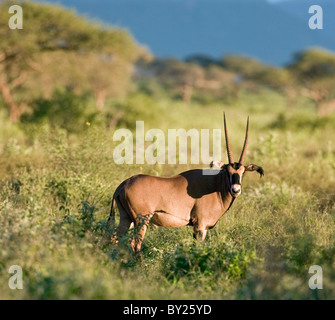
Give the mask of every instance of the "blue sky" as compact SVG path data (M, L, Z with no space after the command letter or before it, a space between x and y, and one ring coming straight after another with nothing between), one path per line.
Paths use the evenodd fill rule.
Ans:
M60 3L74 9L79 13L105 23L127 29L139 43L149 48L152 53L159 57L174 57L182 59L193 54L203 54L218 58L228 54L238 54L253 57L269 64L282 65L291 61L295 53L313 47L322 47L335 52L335 0L168 0L51 0L40 2ZM309 5L317 3L324 7L324 30L311 30L308 25L310 16L308 12Z
M286 1L292 1L290 0L267 0L267 2L272 3L276 3Z

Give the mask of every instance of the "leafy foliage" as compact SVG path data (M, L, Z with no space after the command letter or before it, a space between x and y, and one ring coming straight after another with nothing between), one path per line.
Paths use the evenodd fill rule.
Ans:
M87 125L94 121L98 113L92 102L87 94L79 96L68 90L55 90L55 91L50 99L40 98L33 101L31 105L33 110L32 113L23 115L21 120L23 124L40 124L44 122L48 123L52 126L64 129L70 133L77 133L82 131Z

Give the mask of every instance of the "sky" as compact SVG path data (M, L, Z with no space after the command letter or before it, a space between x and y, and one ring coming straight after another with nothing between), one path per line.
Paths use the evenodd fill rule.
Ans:
M287 1L293 1L291 0L267 0L267 2L272 3L277 3Z
M321 47L335 52L335 0L47 0L53 3L60 3L96 20L128 30L139 43L149 48L152 53L159 57L173 57L182 59L195 54L202 54L217 58L227 54L237 54L253 57L265 63L276 65L288 64L296 53L314 47ZM323 5L324 11L324 30L311 30L308 25L309 18L308 7L316 2Z

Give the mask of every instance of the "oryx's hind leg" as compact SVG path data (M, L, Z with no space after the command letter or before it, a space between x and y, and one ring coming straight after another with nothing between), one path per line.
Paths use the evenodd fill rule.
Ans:
M111 240L112 243L118 243L118 239L129 230L132 223L131 219L127 216L121 216L120 218L120 222L115 233L112 235Z
M119 212L120 219L118 227L116 228L116 232L114 229L111 237L111 242L115 244L117 244L119 240L118 239L124 234L128 231L132 223L132 221L129 214L128 213L124 208L118 199L116 201Z
M142 215L144 214L139 214L136 219L135 224L134 232L134 236L130 244L134 253L139 253L141 249L142 242L145 236L146 231L150 221L153 215L154 214L150 213L148 214Z

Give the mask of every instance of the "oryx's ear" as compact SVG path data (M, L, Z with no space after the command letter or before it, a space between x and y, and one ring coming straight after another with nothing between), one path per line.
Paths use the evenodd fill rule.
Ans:
M223 162L218 160L213 160L215 161L211 161L210 166L210 168L214 168L212 167L222 169L224 165L224 164Z
M245 171L257 171L260 175L261 178L264 174L264 172L263 168L254 164L250 164L247 166L245 166Z

